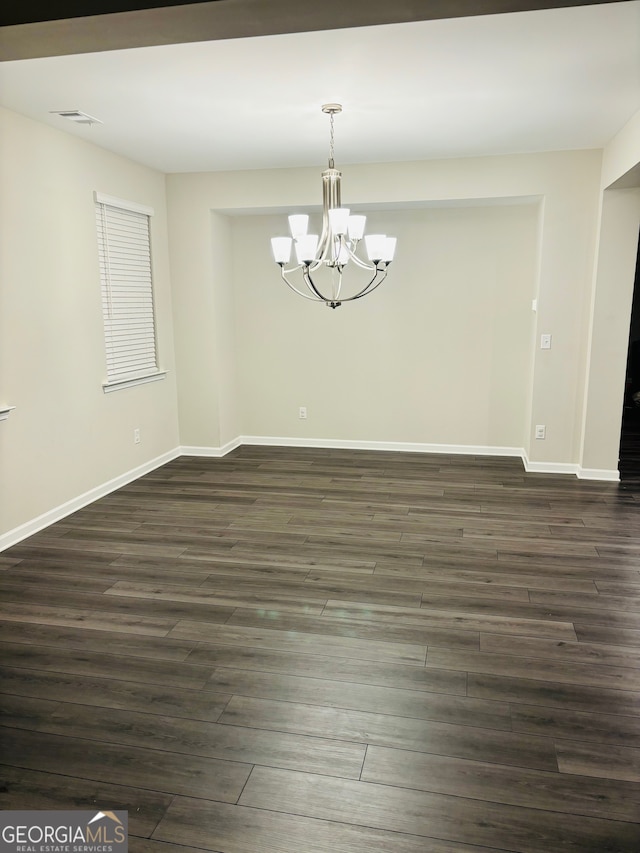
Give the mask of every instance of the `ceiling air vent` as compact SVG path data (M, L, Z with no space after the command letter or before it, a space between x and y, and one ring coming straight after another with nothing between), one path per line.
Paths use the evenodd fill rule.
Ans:
M51 114L56 114L62 117L79 124L88 124L90 125L95 123L102 124L102 121L79 110L64 110L60 111L50 111Z

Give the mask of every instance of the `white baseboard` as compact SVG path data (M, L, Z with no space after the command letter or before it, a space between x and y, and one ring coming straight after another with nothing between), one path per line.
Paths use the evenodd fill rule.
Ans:
M619 470L584 468L578 464L570 463L534 462L529 460L525 452L523 451L522 459L526 471L531 472L551 474L563 474L574 475L580 479L602 481L618 482L620 479Z
M0 535L0 552L16 544L82 508L180 456L180 448L175 448L107 482L102 484L63 504L58 506L20 526Z
M580 467L577 473L578 478L582 479L606 481L616 482L620 482L620 474L618 470L604 469L593 469Z
M233 450L240 446L243 442L240 436L220 447L194 446L180 446L180 455L219 458L223 457Z
M315 439L263 436L241 436L239 440L240 445L274 446L312 448L367 450L422 453L458 455L506 456L522 458L523 452L522 448L466 445L435 444L400 442L362 441L327 439Z
M527 454L523 451L522 456L522 460L526 471L532 473L563 474L577 476L580 466L573 463L539 462L529 460Z

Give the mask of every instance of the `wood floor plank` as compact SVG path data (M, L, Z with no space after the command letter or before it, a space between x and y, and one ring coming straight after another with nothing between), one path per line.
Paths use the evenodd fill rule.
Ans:
M594 543L597 547L614 543L625 543L633 547L635 536L635 532L633 526L621 527L617 529L613 529L607 525L597 525L593 522L582 531L568 528L560 528L551 524L551 534L560 536L565 541L574 541L579 540L585 542Z
M223 584L214 581L215 586L207 587L205 581L195 588L188 588L181 585L159 584L152 584L140 582L118 581L105 590L106 595L121 596L136 598L215 605L234 608L241 607L318 614L322 612L326 599L322 598L298 598L293 591L290 598L286 595L278 596L276 591L270 593L268 585L262 584L262 592L248 592L244 590L237 579L233 578L229 585L235 587L235 592L226 591Z
M576 711L545 707L514 705L511 710L513 730L557 739L586 741L640 748L640 720L636 717L586 711Z
M173 843L135 836L129 833L128 844L128 850L132 853L199 853L198 849L180 844L173 844Z
M490 590L493 586L518 587L529 589L545 589L571 592L598 593L597 582L593 580L562 576L547 576L539 574L519 574L489 570L479 565L476 570L469 568L435 568L429 565L418 567L388 566L380 562L374 571L374 577L380 575L396 577L422 579L432 590L431 583L438 584L447 579L455 582L457 591L467 590L477 594L479 585ZM470 589L467 584L473 585Z
M558 759L559 769L565 774L575 774L609 780L626 780L638 783L636 787L640 792L640 749L606 744L571 742L562 741L557 743L556 748ZM639 808L636 815L640 812Z
M577 639L581 642L590 643L601 643L608 645L629 646L640 650L640 629L610 628L610 627L595 625L587 625L576 621L575 626Z
M53 735L35 731L22 731L3 729L0 733L0 739L5 745L5 760L13 766L55 773L60 767L60 759L63 755L65 774L81 779L109 783L156 792L199 797L206 791L207 799L235 803L240 795L253 765L192 755L185 761L183 755L165 750L151 749L92 741L89 749L87 740L68 736Z
M0 642L23 643L70 649L83 649L95 651L109 650L109 654L151 658L157 660L183 661L196 646L195 642L168 639L164 637L152 637L136 632L131 636L117 632L100 630L90 625L88 631L83 621L80 627L60 627L55 625L27 622L0 621Z
M640 649L633 649L623 645L618 646L601 643L575 642L563 640L553 640L524 637L507 637L491 634L480 634L480 650L487 653L529 657L579 663L591 663L607 667L625 667L640 668Z
M547 811L634 822L640 811L640 785L607 782L582 778L579 782L560 773L529 769L519 771L504 765L384 747L373 745L368 748L361 777L365 781L498 803L502 803ZM571 766L571 760L559 762Z
M635 540L629 542L621 541L619 538L616 545L604 545L598 544L597 549L598 555L606 560L621 561L626 564L633 560L637 561L640 551L640 544Z
M40 548L33 545L33 536L10 548L11 555L15 555L14 564L19 564L23 563L41 565L46 572L47 565L61 566L68 570L70 569L78 570L80 563L87 572L97 568L108 566L115 557L111 554L93 553L89 554L80 550L61 552L57 550L49 551L45 548ZM54 529L54 525L47 530ZM5 556L5 560L10 559Z
M427 667L434 667L478 673L501 675L517 678L537 679L548 682L556 681L565 685L577 684L640 692L640 669L619 666L576 663L572 660L545 659L512 655L430 648L427 655Z
M178 688L198 688L203 686L209 678L211 670L204 667L172 661L152 661L144 658L128 657L120 657L106 653L68 649L50 649L46 646L4 643L0 647L0 656L4 665L24 668L91 676L144 683L158 684Z
M134 558L124 558L107 563L84 568L95 579L108 581L112 584L119 580L176 583L197 585L209 575L207 568L199 564L194 568L192 563L186 562L183 571L179 558L152 558L135 565ZM7 577L46 573L55 575L76 577L77 568L64 561L24 560L19 565L8 570Z
M447 648L460 649L479 649L479 633L454 629L431 628L426 624L426 620L421 623L405 624L389 621L352 620L328 616L304 615L270 612L238 608L226 622L226 626L264 627L296 633L354 638L389 643L407 643L422 646L433 644Z
M303 545L298 546L297 550L324 563L327 556L338 552L348 559L369 560L385 559L390 562L412 563L417 566L422 564L422 554L418 546L396 543L382 548L379 543L367 542L351 538L327 535L320 535L309 533ZM265 545L243 543L241 548L235 547L233 551L250 556L256 553L262 553L265 549ZM279 557L285 553L283 546L274 543L271 552Z
M628 578L637 571L636 565L625 566L625 563L633 563L629 558L614 563L610 560L605 560L599 555L586 557L578 555L573 555L569 558L554 553L537 555L515 549L501 549L497 555L498 563L503 563L510 566L511 572L515 566L526 567L526 571L534 570L546 573L558 573L579 571L593 577Z
M179 691L165 684L148 684L114 678L95 677L14 667L2 667L1 672L0 690L4 695L1 701L8 702L5 696L28 697L46 696L53 700L97 707L144 712L148 714L150 726L153 722L153 715L165 715L216 722L232 696L209 691L205 693L182 686Z
M23 626L47 626L74 627L81 626L83 631L98 631L102 633L106 631L155 637L165 637L176 624L177 619L161 619L152 617L94 611L87 608L52 606L41 604L27 604L4 602L0 616L4 622L21 623L13 627L18 634Z
M303 600L307 597L313 601L339 597L350 600L375 602L416 608L420 606L421 586L418 584L404 590L400 587L390 589L385 585L376 586L368 575L356 580L351 579L331 580L332 575L327 572L316 574L311 572L299 586L287 582L288 594L294 594ZM234 580L229 583L246 594L261 594L260 585L252 581L238 581ZM202 584L202 589L213 588L220 590L224 586L221 578L215 578ZM278 587L278 582L270 583L270 588L276 591Z
M325 819L342 820L375 828L414 834L471 844L498 844L523 853L547 853L551 850L561 850L573 853L602 853L607 850L622 853L636 853L638 838L637 824L587 817L544 812L544 821L539 810L461 798L366 782L341 780L339 784L311 774L258 767L254 768L238 804ZM464 819L460 814L464 803Z
M591 711L619 715L636 716L640 696L640 692L629 691L522 678L489 675L481 673L468 673L467 696L482 698L500 702L522 703L528 705L540 705L551 708L559 708L568 710Z
M311 570L304 583L325 588L326 584L335 583L338 587L355 591L364 586L368 589L385 589L417 594L421 594L426 591L439 595L471 594L478 597L510 601L528 601L527 591L519 586L509 586L505 582L498 584L477 583L470 581L463 583L441 577L437 579L432 577L427 580L399 575L397 572L391 577L374 572L372 577L344 582L344 577L337 573L332 574L328 572L318 573ZM328 596L332 598L344 598L341 593Z
M29 809L58 811L70 808L84 810L128 810L128 826L131 833L147 837L154 831L172 800L171 795L99 781L95 782L62 774L37 771L5 765L1 765L2 784L0 788L0 807L4 810L24 810L27 805Z
M184 620L179 622L168 636L174 638L233 645L268 648L287 651L306 651L311 654L322 654L407 664L423 665L426 654L426 645L330 637L323 634L305 634L286 631L228 625L209 625L204 622L192 622Z
M57 539L53 537L46 541L42 538L39 545L31 546L15 546L14 556L41 556L47 554L56 555L59 560L69 553L86 552L94 559L96 554L103 554L106 558L111 559L125 554L151 556L172 556L176 557L184 552L184 546L167 544L159 545L148 542L129 542L122 539L102 540L94 536L86 540L74 540L64 536ZM230 542L227 547L232 547Z
M29 698L7 694L0 696L0 719L2 726L14 728L36 729L44 719L51 717L53 713L59 709L60 703L51 699ZM7 760L6 753L3 760Z
M533 557L529 555L514 555L511 559L501 551L496 560L479 563L464 553L449 558L444 565L453 569L459 568L473 571L476 566L495 573L511 575L520 573L524 576L532 576L538 580L537 589L553 588L546 585L545 578L549 581L568 579L587 580L593 582L604 577L622 582L635 582L637 573L634 569L608 565L603 559L583 558L555 558L551 555L543 555L539 557ZM423 564L438 571L443 563L442 559L426 553Z
M19 578L19 582L25 589L32 585L40 589L45 588L66 589L81 591L103 593L112 584L107 580L85 575L79 577L78 573L63 575L51 573L44 571L37 572L33 571L27 572L10 569L2 574L2 581L13 582Z
M535 590L530 593L530 599L533 604L546 604L573 607L584 607L589 608L594 607L600 610L628 611L640 612L640 595L598 595L595 601L593 596L580 593L568 593L557 591L539 591Z
M553 741L549 738L535 736L527 737L502 730L495 730L370 712L352 711L339 708L251 698L235 694L219 719L221 723L328 737L344 740L470 759L538 769L558 770Z
M274 552L268 548L250 548L246 546L242 549L234 549L223 555L212 554L210 549L190 547L181 555L181 559L192 561L201 561L207 563L243 564L267 566L275 564L282 568L305 568L309 571L317 565L353 568L364 568L374 570L376 563L375 559L365 559L349 558L342 554L338 555L330 552L323 554L322 560L299 549L292 553Z
M93 613L116 613L139 617L174 620L202 618L209 622L224 622L232 613L235 608L231 606L221 606L191 602L152 600L144 598L104 595L58 590L33 588L25 589L17 582L10 584L4 584L2 590L3 602L19 604L31 603L42 606L54 606Z
M501 602L489 601L468 596L447 597L423 594L421 606L426 609L438 609L464 614L480 615L484 614L512 616L518 618L555 620L572 623L577 621L586 624L601 625L606 627L640 629L640 614L630 610L609 609L598 606L602 596L589 596L591 607L573 605L566 603L560 604L553 602L545 603ZM532 597L538 593L531 592Z
M466 674L442 670L427 670L421 666L392 663L378 663L372 661L256 648L208 644L201 644L189 656L190 662L211 666L243 670L267 672L318 678L328 680L393 688L462 695L466 694Z
M511 726L508 706L504 703L471 699L467 697L421 691L404 690L353 684L348 686L343 683L316 678L292 676L221 668L214 672L207 687L216 692L305 704L374 712L419 719L428 719L501 730L509 730Z
M564 541L557 539L537 537L528 538L516 536L512 537L502 534L495 535L481 528L469 528L464 529L464 537L476 541L487 541L492 543L499 551L513 548L522 553L528 553L533 555L542 554L561 554L567 556L600 556L594 544L582 544L580 540L573 542Z
M152 722L146 713L63 704L51 718L42 721L38 731L127 746L167 751L176 754L214 758L247 764L253 763L292 769L307 769L312 772L347 778L359 778L365 750L363 745L286 733L252 729L182 718L154 716Z
M440 610L429 610L425 608L400 608L392 606L364 604L329 599L322 615L343 619L365 619L375 621L401 622L406 625L417 624L428 626L434 629L443 630L458 628L470 632L491 632L529 636L550 637L569 640L577 639L572 623L538 619L525 619L487 614L472 615L462 612L447 613Z
M199 849L229 853L256 853L256 839L260 839L260 850L272 853L368 853L386 850L396 853L426 853L424 837L394 831L390 832L339 820L308 818L284 812L236 806L180 797L176 797L152 836L154 840L189 844ZM494 847L460 844L439 839L429 839L428 853L510 853ZM152 849L150 853L164 853L163 849ZM143 853L147 853L147 847L142 847Z
M266 580L270 578L283 580L292 579L296 576L303 577L309 572L309 565L281 565L254 563L239 560L214 558L210 560L200 559L188 559L182 555L178 558L148 558L124 557L116 559L101 571L116 572L124 579L135 580L146 580L150 582L190 583L190 578L210 579L218 575ZM349 570L372 574L374 567L349 567Z
M640 596L640 571L636 582L625 582L597 579L595 582L598 592L605 595L615 595L620 596L631 595Z

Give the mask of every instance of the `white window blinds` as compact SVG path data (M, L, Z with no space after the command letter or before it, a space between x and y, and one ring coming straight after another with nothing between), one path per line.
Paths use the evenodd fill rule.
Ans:
M152 209L96 194L96 215L107 368L107 381L104 386L106 391L111 387L132 384L158 373L150 244L150 217L153 213Z

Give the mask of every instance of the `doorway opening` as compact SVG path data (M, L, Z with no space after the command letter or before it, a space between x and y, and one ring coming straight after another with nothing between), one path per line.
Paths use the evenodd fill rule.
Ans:
M620 479L626 483L640 485L640 244L639 242L635 273L633 298L629 336L629 344L628 351L619 461Z

